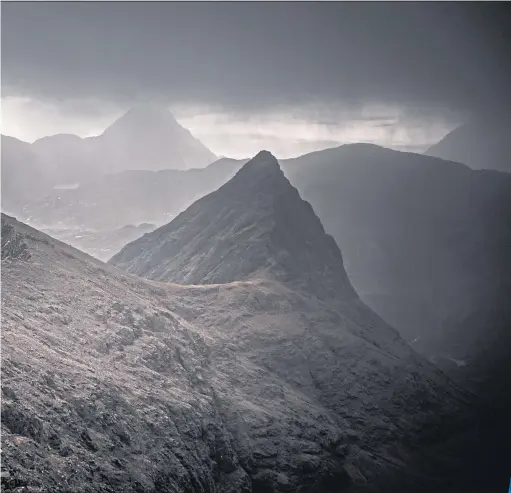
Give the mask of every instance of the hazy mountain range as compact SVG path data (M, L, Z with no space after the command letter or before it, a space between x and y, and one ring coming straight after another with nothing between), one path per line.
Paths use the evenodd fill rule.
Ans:
M168 221L196 199L218 188L233 175L243 162L225 158L221 158L205 168L185 170L175 170L171 169L155 171L131 170L92 179L79 187L55 190L40 200L26 201L17 215L37 227L50 227L57 226L69 228L76 227L100 229L112 229L131 223L148 222L162 224Z
M506 301L511 295L509 246L511 242L511 175L492 171L475 171L462 164L411 153L398 152L366 144L358 144L320 151L281 162L285 174L311 204L343 252L347 272L358 293L377 313L399 330L408 342L452 374L461 374L481 389L489 386L487 363L499 365L506 363L511 314ZM245 161L221 159L203 169L151 171L129 171L98 179L76 189L57 190L43 200L27 204L21 218L92 254L105 260L126 242L133 239L113 233L126 225L148 222L159 226L165 224L199 198L217 189L235 174Z
M6 209L18 212L23 205L23 197L44 197L56 186L84 183L105 174L109 174L125 170L144 169L156 170L169 168L176 169L201 168L214 161L216 156L179 124L168 110L156 105L145 104L133 108L107 128L102 134L96 137L83 138L69 134L60 134L39 139L31 144L10 137L2 136L2 181L7 184L2 195L2 206Z

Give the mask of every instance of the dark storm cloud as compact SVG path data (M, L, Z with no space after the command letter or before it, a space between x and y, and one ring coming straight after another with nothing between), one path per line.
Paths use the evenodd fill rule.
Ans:
M460 110L494 109L508 103L511 84L510 29L510 7L503 3L305 3L231 3L202 2L178 3L99 2L7 3L2 4L2 95L22 94L40 98L56 99L93 97L124 103L142 97L160 97L170 102L201 102L246 111L279 105L338 102L350 105L361 102L389 102L419 107L430 106Z

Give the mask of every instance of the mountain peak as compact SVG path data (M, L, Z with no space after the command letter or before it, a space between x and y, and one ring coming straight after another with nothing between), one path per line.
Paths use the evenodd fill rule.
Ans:
M255 163L260 163L277 164L278 166L278 162L274 155L269 151L265 150L261 150L250 161L250 162Z
M274 176L286 180L278 162L276 157L270 151L259 151L254 157L238 170L237 177L238 183L245 179L244 186L257 187L262 180L266 180Z
M109 156L110 163L114 170L131 169L186 169L203 167L215 161L216 157L213 153L191 134L189 130L181 126L174 116L166 106L153 103L147 103L134 106L105 130L99 138L99 143L105 154Z
M106 129L103 135L115 132L143 132L166 131L171 127L180 127L174 116L166 107L155 104L141 104L133 107Z
M197 201L170 223L129 244L109 261L133 274L156 280L188 284L218 284L255 279L268 279L291 284L296 288L305 290L319 298L340 299L356 296L344 270L341 253L332 237L326 234L321 223L309 203L304 201L282 172L277 160L268 151L262 151L242 167L232 179L216 191Z
M142 118L140 117L153 118L165 118L175 121L175 117L171 112L166 106L155 103L145 103L136 105L129 109L125 115L125 117L135 117Z

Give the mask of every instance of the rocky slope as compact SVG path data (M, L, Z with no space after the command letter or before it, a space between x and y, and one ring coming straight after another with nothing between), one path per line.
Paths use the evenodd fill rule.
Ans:
M258 179L260 186L276 186L275 202L262 187L260 201L253 206L264 211L254 229L261 231L246 248L269 247L271 267L245 277L247 263L236 258L244 252L231 251L225 284L178 286L131 277L4 215L2 220L2 467L12 476L3 484L6 491L25 484L44 492L158 492L187 493L340 492L362 487L381 490L409 487L415 491L427 486L474 482L482 469L486 487L494 477L486 461L494 467L495 454L485 446L497 437L487 429L475 430L470 414L477 407L440 372L416 354L393 330L363 305L348 284L338 251L307 204L301 206L325 258L313 260L305 238L277 216L295 213L280 203L279 186L287 185L286 195L296 207L299 196L264 154L241 171L226 188L230 195L236 182L242 191ZM300 264L304 271L289 271L285 255L277 258L275 246L289 250L290 258L307 261ZM316 285L321 264L332 268L324 273L326 294ZM191 206L198 218L207 199ZM274 211L273 230L268 227L269 209ZM330 288L340 289L336 300L331 300ZM234 233L240 232L235 215L232 222ZM484 446L487 454L481 457L479 447ZM229 279L239 274L247 280ZM219 208L220 216L230 211Z
M461 164L410 153L397 152L371 145L348 145L281 162L285 173L300 192L313 206L328 232L332 234L342 250L348 275L362 299L399 330L407 340L451 374L481 389L493 382L502 381L493 377L492 363L505 364L507 348L511 347L508 328L511 323L511 316L506 299L510 297L511 246L511 182L506 175L490 171L473 171ZM234 162L233 167L243 163Z
M474 169L490 169L511 172L511 118L507 115L493 115L475 120L460 126L448 134L439 142L431 147L426 151L427 155L464 163Z

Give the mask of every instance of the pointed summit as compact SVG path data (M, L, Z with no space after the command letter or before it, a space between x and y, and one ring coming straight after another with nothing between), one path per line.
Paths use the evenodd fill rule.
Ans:
M180 127L174 116L166 107L155 104L140 104L130 109L121 117L106 129L103 135L111 134L115 132L145 132L149 131L162 132L168 131L170 127Z
M256 166L260 166L265 165L273 166L278 168L280 167L277 160L270 151L264 150L260 150L247 164L251 164L247 168L252 168Z
M179 124L172 113L164 106L151 103L137 105L108 127L97 140L103 156L107 156L107 161L112 167L111 172L129 169L152 169L150 170L201 168L213 162L217 157L187 130Z
M218 190L197 201L170 223L129 244L109 261L133 274L155 280L188 284L216 284L263 278L291 284L295 288L302 289L320 298L342 299L356 296L344 270L341 253L332 237L326 234L321 223L309 203L305 202L283 174L275 157L266 151L262 151L242 167L232 179Z

